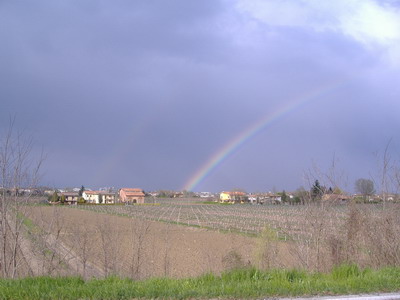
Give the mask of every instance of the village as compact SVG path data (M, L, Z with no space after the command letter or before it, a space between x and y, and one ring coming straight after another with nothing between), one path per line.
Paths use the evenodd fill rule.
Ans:
M171 191L162 190L151 192L147 192L140 188L102 188L98 190L87 189L82 186L81 188L54 189L44 188L38 188L0 189L5 191L8 195L36 197L47 197L47 202L51 204L63 204L67 205L90 204L136 204L155 203L156 199L181 199L197 199L200 201L212 202L225 204L254 204L261 205L265 204L286 205L292 205L305 204L315 202L321 202L333 204L346 204L352 201L359 203L400 202L400 195L393 193L360 193L352 194L344 193L338 189L324 188L317 194L313 194L312 189L308 191L303 188L301 188L293 192L280 192L246 193L244 190L236 189L229 191L223 191L219 193L203 192Z

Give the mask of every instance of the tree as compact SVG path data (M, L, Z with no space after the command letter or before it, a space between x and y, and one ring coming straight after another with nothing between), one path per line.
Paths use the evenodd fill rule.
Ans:
M281 197L282 203L286 203L289 199L287 198L289 198L286 193L284 189L282 193L281 192Z
M160 198L172 198L174 196L174 192L173 191L163 190L159 190L157 193L157 197Z
M324 193L324 188L320 186L320 184L318 180L315 180L315 182L311 189L311 196L312 200L320 200L322 196Z
M4 134L0 136L0 236L0 277L16 277L23 268L21 266L22 262L19 253L21 245L24 218L17 216L27 215L27 204L31 198L31 193L27 193L19 195L17 191L26 188L36 188L39 177L39 171L44 158L43 153L36 159L32 154L32 140L24 138L24 135L14 129L14 119L10 119L9 125Z
M183 193L183 197L186 198L193 198L198 196L194 193L195 192L184 190L183 190L182 193Z
M66 198L64 194L62 195L61 196L60 200L61 204L65 204Z
M99 204L102 204L103 203L103 199L101 194L99 194L98 200Z
M82 185L79 191L79 196L81 197L83 193L85 190L84 186Z
M357 179L355 183L355 190L363 196L364 200L368 199L367 198L367 196L373 195L375 193L374 184L372 180L368 179L360 178L361 179Z
M302 199L298 196L294 196L294 197L290 202L291 205L302 203Z
M333 194L344 194L343 190L341 188L337 187L336 186L333 190Z
M59 198L57 193L55 190L50 199L50 202L54 202L52 203L58 202Z
M303 205L310 201L310 194L309 192L305 190L303 186L300 186L295 192L295 202L303 204Z

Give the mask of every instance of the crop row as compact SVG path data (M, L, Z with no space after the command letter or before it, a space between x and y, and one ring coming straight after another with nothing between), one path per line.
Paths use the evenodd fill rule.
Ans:
M167 222L212 229L216 230L240 232L247 234L259 234L267 228L271 231L276 233L277 238L282 239L306 239L318 225L322 225L317 222L323 222L325 230L334 231L343 226L344 217L347 212L346 207L337 207L329 210L320 207L290 206L267 205L263 206L257 205L233 205L229 206L213 205L200 205L196 204L172 205L167 204L165 205L136 205L118 206L84 205L78 207L82 209L104 213L149 220Z

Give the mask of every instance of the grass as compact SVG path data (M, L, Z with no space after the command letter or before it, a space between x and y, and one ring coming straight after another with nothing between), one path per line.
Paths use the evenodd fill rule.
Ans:
M199 204L210 205L222 205L224 206L229 205L233 205L230 203L222 203L218 201L219 202L213 201L197 201L199 202L195 202Z
M29 232L35 234L40 232L40 228L34 224L32 220L28 218L23 214L21 212L17 212L17 218L20 220L22 220L22 224L26 227Z
M45 245L45 244L42 239L41 241L40 234L43 233L41 228L36 225L31 219L26 217L25 215L20 212L17 212L17 219L22 220L22 224L25 226L26 230L23 231L24 236L34 243L34 244L39 243L37 244ZM52 256L57 255L54 251L46 247L45 246L42 250L41 248L42 253L46 258ZM65 269L67 266L64 261L60 261L60 262ZM1 293L0 291L0 295L1 297Z
M203 299L210 298L245 298L306 296L317 295L329 295L400 291L400 268L386 268L378 270L360 269L354 265L344 265L334 269L331 273L325 274L308 272L297 270L275 270L263 271L253 268L235 270L219 275L207 274L196 278L184 279L156 278L140 281L135 281L113 277L85 281L78 277L57 278L45 277L18 279L14 280L8 279L0 279L0 299L124 299L143 298L150 299L159 298L180 299L199 298Z

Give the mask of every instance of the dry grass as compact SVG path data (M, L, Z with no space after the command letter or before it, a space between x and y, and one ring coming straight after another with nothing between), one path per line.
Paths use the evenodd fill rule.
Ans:
M118 274L123 277L128 277L137 279L158 276L164 276L181 277L194 276L209 272L219 273L224 270L223 257L233 249L238 252L246 263L252 260L255 244L255 238L233 234L227 234L205 229L148 221L73 209L65 207L59 208L64 224L60 240L65 244L78 256L87 255L87 261L102 269L106 275ZM33 221L38 224L44 220L50 220L54 207L32 207L30 214ZM79 235L87 238L90 242L85 245ZM76 270L76 274L82 274L82 270Z
M145 215L140 219L65 207L30 206L29 215L34 224L40 228L39 234L43 242L51 235L53 239L52 251L43 251L39 253L50 274L78 274L85 278L114 275L139 279L158 276L183 277L192 277L209 272L220 273L225 270L249 266L255 266L262 269L281 268L299 268L315 271L330 271L334 266L352 263L362 267L400 266L400 230L399 205L375 206L374 205L355 205L339 206L316 205L292 207L274 206L275 215L267 214L260 224L280 224L274 227L266 225L259 236L248 236L196 227L146 220ZM238 206L235 211L234 220L244 216L239 222L241 227L249 218L249 213L256 207L246 206ZM201 205L198 210L190 209L190 204L185 212L185 219L203 220L203 216L189 216L188 212L198 213L202 211ZM224 219L229 220L229 212L234 211L231 207L225 212ZM167 211L183 211L179 205L173 209L169 207ZM68 249L68 255L57 251L61 247ZM126 208L131 211L139 206ZM255 217L260 218L260 211ZM225 207L218 208L218 212Z

